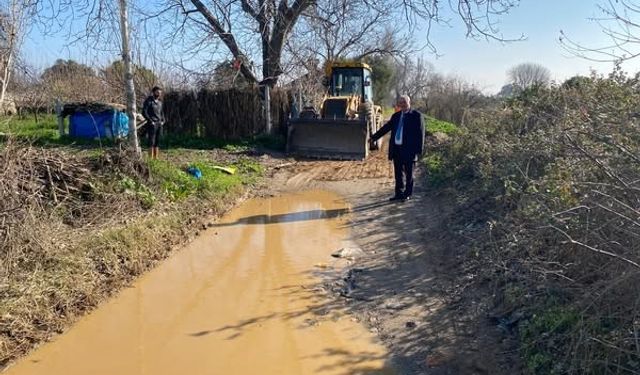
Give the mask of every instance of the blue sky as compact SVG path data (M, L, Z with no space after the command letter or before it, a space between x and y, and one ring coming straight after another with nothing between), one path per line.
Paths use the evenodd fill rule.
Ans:
M550 69L553 79L560 81L577 74L588 75L591 68L601 73L608 73L612 68L612 63L599 63L575 57L563 49L558 40L561 30L577 41L593 46L608 44L597 23L588 19L601 14L596 6L604 0L521 0L520 5L501 18L499 26L501 32L507 37L517 38L523 33L527 39L519 42L501 43L496 41L474 40L465 37L465 30L457 20L452 19L451 26L436 26L432 31L431 39L438 49L439 57L424 51L424 57L435 65L437 71L445 74L458 76L475 84L486 93L496 93L506 81L506 70L520 63L531 62L540 64ZM72 58L85 63L93 62L93 56L88 56L85 50L65 49L62 36L43 38L35 28L26 41L25 54L31 64L41 67L49 66L56 58ZM625 70L634 73L640 68L640 62L632 61L623 65ZM418 30L412 36L417 43L423 43L425 39L424 33Z
M521 42L503 43L492 41L465 39L463 28L458 25L452 28L438 27L433 34L432 39L442 57L437 58L430 54L424 56L435 65L437 71L462 77L476 84L486 92L497 92L507 79L506 70L520 63L531 62L540 64L550 69L554 80L560 81L577 74L588 75L591 68L601 73L609 73L613 67L613 63L599 63L576 57L565 50L559 42L560 29L574 40L595 47L609 44L597 23L588 19L603 16L597 6L603 0L522 0L520 6L502 18L499 27L506 37L518 37L523 33L527 39ZM631 61L623 65L625 70L635 73L640 65L640 61ZM414 35L419 41L420 35Z

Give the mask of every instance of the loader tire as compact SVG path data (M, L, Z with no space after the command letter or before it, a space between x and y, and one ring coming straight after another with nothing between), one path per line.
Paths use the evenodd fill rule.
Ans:
M383 122L383 117L381 111L377 111L375 118L375 130L376 132L382 128ZM378 150L382 148L382 143L383 141L384 140L380 139L375 142L375 149Z
M359 116L366 119L367 124L368 136L369 137L378 130L377 127L378 126L376 116L374 113L374 108L372 102L362 102L359 108ZM375 150L379 149L380 145L380 140L370 144L370 150Z

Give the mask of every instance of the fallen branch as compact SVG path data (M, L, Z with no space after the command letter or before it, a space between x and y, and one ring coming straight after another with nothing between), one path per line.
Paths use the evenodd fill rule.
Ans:
M600 254L615 258L622 261L627 263L639 269L640 269L640 265L636 262L624 257L614 253L604 250L599 249L575 240L567 233L561 229L551 225L549 226L564 235L570 243L575 244L592 251Z

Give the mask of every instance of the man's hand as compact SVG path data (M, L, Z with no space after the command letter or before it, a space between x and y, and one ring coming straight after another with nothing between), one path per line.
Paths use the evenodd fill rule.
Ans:
M377 150L378 146L377 148L376 140L375 140L371 138L369 140L369 149L372 150Z

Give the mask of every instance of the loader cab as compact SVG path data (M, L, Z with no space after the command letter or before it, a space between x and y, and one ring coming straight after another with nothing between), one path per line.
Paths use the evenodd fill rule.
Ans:
M361 67L333 67L331 73L329 84L329 89L330 95L335 97L356 95L361 97L363 101L372 101L373 99L371 72L369 68L363 63Z

